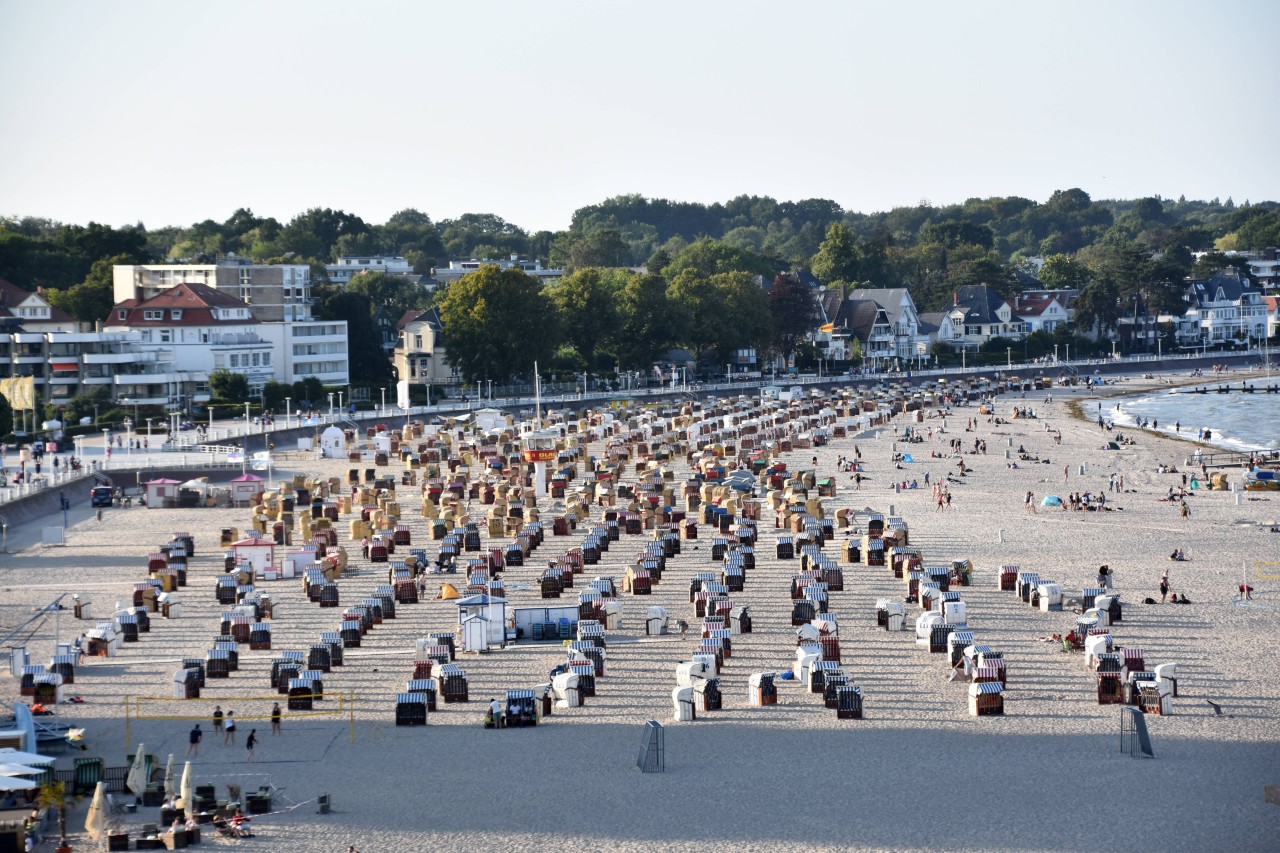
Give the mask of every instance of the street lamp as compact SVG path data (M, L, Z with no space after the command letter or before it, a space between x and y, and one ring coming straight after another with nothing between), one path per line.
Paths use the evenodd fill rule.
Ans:
M286 429L290 427L291 409L291 397L286 397Z
M332 418L334 410L333 405L334 394L331 391L328 395L329 413L330 417Z
M384 387L380 389L381 395L381 403L380 410L385 414L386 404L385 400L386 394L386 388Z
M1011 369L1011 347L1006 347L1007 361L1007 369Z
M109 459L110 454L109 433L110 431L107 427L101 430L104 436L104 449L103 468L105 469L107 460Z
M133 447L132 444L132 431L133 421L126 416L123 421L123 425L126 427L126 442L128 455L131 456Z
M151 425L154 418L146 418L147 428L147 440L148 452L149 450L149 445L152 434Z

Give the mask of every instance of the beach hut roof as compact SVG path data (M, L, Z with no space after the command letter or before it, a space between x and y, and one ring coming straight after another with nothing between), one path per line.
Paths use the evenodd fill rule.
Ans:
M262 482L265 478L247 472L239 476L232 478L231 482Z
M181 481L165 478L160 478L148 481L143 485L179 485Z

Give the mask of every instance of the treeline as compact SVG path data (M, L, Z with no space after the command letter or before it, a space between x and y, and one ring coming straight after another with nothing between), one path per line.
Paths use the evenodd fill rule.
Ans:
M1019 197L976 199L953 205L920 204L872 214L853 213L826 199L783 201L751 195L712 205L623 195L578 210L566 231L531 233L493 214L469 214L436 222L418 209L404 209L378 225L341 210L312 208L283 223L242 208L225 221L208 220L186 227L71 225L35 218L0 219L0 276L28 289L44 288L50 301L87 323L106 318L111 306L111 265L119 263L177 261L201 262L232 253L254 261L310 263L316 283L317 315L350 320L353 378L382 383L388 374L372 318L381 306L394 320L407 308L426 308L433 297L386 276L364 275L344 291L326 287L323 265L345 255L401 255L423 274L453 258L533 257L572 273L596 270L592 284L572 277L570 287L548 289L524 314L540 321L528 334L493 345L493 352L464 354L476 338L445 329L467 378L501 378L506 361L523 362L526 346L549 337L572 344L567 364L589 369L641 363L669 344L722 356L736 347L785 348L791 328L769 296L740 287L741 282L809 268L823 283L907 288L922 311L939 310L963 285L988 284L1007 297L1026 283L1027 258L1048 258L1036 274L1046 286L1078 288L1077 325L1107 328L1125 313L1176 311L1186 276L1206 276L1230 261L1221 252L1280 246L1280 204L1151 199L1095 201L1082 189L1056 191L1044 204ZM441 298L449 320L466 329L460 288L453 286ZM592 333L602 300L617 312L618 327ZM662 314L663 305L676 305L678 317ZM1210 251L1197 263L1192 252Z

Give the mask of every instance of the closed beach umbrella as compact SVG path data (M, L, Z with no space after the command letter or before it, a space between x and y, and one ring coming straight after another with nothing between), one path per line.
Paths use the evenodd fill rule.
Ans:
M145 759L145 746L140 742L137 747L134 757L126 778L126 782L131 792L140 799L146 786Z
M106 821L105 808L106 782L99 781L96 785L95 792L87 813L85 823L85 833L92 839L96 841L101 840L105 829Z
M195 814L195 808L193 794L193 782L191 774L191 762L184 762L184 766L180 784L180 793L185 811L188 819L193 818Z
M171 796L175 794L173 766L174 766L174 756L172 753L168 755L164 777L164 789L166 796Z

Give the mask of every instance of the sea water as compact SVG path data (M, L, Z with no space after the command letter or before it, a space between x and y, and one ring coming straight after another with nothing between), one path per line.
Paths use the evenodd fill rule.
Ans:
M1209 429L1212 437L1206 442L1230 450L1244 451L1261 450L1271 451L1280 450L1280 393L1264 393L1263 388L1280 384L1280 377L1244 380L1257 389L1253 394L1240 391L1240 381L1190 386L1113 399L1110 403L1103 403L1102 415L1119 426L1134 426L1144 419L1157 423L1160 432L1189 440L1196 440L1201 430ZM1192 388L1208 388L1207 394L1191 393ZM1097 411L1085 406L1084 411L1091 417L1096 417ZM1228 393L1217 393L1219 387L1230 387Z

